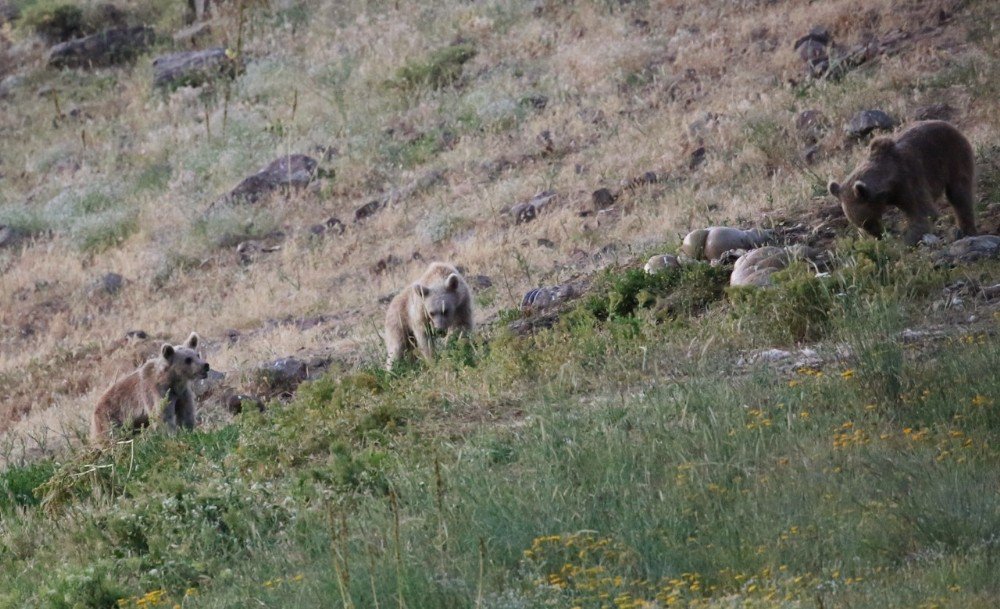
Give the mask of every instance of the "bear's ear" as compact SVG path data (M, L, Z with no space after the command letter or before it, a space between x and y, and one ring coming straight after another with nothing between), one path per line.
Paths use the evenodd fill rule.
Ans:
M184 344L185 347L191 349L195 349L198 344L200 339L196 332L192 332Z
M170 361L175 353L174 347L169 344L163 344L161 348L161 355L165 360Z
M453 292L457 290L459 286L460 282L460 277L456 274L452 273L446 280L446 288L449 292Z
M884 153L892 151L894 148L895 143L892 138L880 137L881 138L876 138L871 141L869 149L871 153Z
M853 190L856 197L861 200L869 200L870 196L870 189L864 182L859 180L853 184Z
M418 283L413 285L413 289L417 296L421 298L425 298L429 292L428 288Z
M831 180L828 184L828 190L832 196L839 196L841 191L841 185L835 181Z

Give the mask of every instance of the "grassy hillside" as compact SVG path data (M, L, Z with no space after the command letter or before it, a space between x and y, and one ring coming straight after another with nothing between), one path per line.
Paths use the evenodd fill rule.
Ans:
M667 607L994 607L999 596L997 302L979 288L1000 283L997 261L941 267L934 251L863 239L828 215L825 178L844 176L865 150L842 129L856 111L880 107L904 125L930 104L946 104L977 152L980 223L996 233L1000 195L998 13L992 2L484 2L242 2L214 7L198 47L223 46L245 70L198 87L153 88L153 58L190 45L170 37L185 26L184 3L122 2L122 21L154 27L161 36L132 65L59 70L46 67L46 20L57 3L19 0L20 17L0 28L0 222L19 237L0 254L0 607ZM256 365L283 355L334 357L333 371L264 412L230 416L217 401L205 401L201 428L172 437L150 433L101 452L81 442L91 407L107 385L166 340L179 341L193 329L203 335L206 357L234 389L245 390ZM448 260L492 281L475 294L482 334L450 346L437 361L386 374L378 331L386 298L435 259ZM795 265L769 290L728 290L725 271L702 263L648 277L636 269L643 254L672 250L688 229L720 224L788 227L803 222L805 238L834 252L829 276ZM552 327L516 334L505 327L526 289L585 276L594 284ZM245 177L287 154L309 154L320 166L310 185L247 204L222 200ZM858 65L847 61L822 78L811 78L792 44L819 24L845 49L873 48ZM509 208L547 190L557 194L535 220L518 225ZM590 194L603 187L619 195L611 212L596 213ZM823 112L820 129L798 130L795 118L806 109ZM106 17L95 4L80 3L83 32ZM108 271L125 277L119 290L101 286ZM790 353L774 363L761 353L776 346ZM954 222L945 212L937 229L946 239ZM374 201L375 214L355 220L355 211ZM335 216L345 230L316 230ZM625 187L650 170L656 181Z

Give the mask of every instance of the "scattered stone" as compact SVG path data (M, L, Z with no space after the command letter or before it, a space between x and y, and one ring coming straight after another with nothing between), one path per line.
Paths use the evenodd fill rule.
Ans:
M725 252L729 250L754 248L773 242L775 238L773 231L757 229L744 230L727 227L716 226L690 232L684 239L681 249L682 253L696 260L713 260L718 258Z
M784 269L792 262L796 260L807 260L815 262L821 261L824 255L823 251L803 245L797 245L788 247L781 247L769 246L753 250L743 255L736 261L730 280L730 286L749 286L766 287L772 284L771 276L774 272Z
M814 77L819 77L826 73L830 65L828 47L832 41L829 31L821 26L814 26L806 35L798 39L793 45L793 49L798 51L800 57L805 64L809 74Z
M528 201L516 204L509 211L514 218L516 224L520 224L528 222L536 218L541 211L550 203L555 199L556 195L555 191L544 191L537 194Z
M174 89L184 86L199 86L218 78L234 78L242 69L241 62L234 56L230 57L222 46L208 49L173 53L156 58L152 64L155 87Z
M622 180L621 185L622 190L634 190L643 186L654 184L658 181L658 177L656 173L652 171L647 171L641 175L628 180Z
M689 169L694 170L698 167L705 161L707 153L705 146L700 146L691 153L689 161Z
M886 112L877 110L864 110L859 112L853 116L845 128L848 135L855 138L860 138L865 136L876 130L888 131L896 127L896 123Z
M253 372L253 383L259 390L260 394L267 395L290 394L308 377L308 367L306 362L294 357L285 357L262 365Z
M245 179L222 199L227 202L251 204L256 203L265 196L281 188L304 188L314 178L318 164L316 160L308 156L300 154L285 155L273 161L257 173Z
M374 275L379 275L385 273L390 268L400 265L402 262L396 255L390 255L377 261L370 269L371 273Z
M19 7L8 0L0 0L0 27L5 23L9 23L14 21L19 18L20 14Z
M957 109L946 103L938 103L916 108L913 112L913 118L918 121L929 120L938 120L951 121L957 114Z
M331 217L321 224L316 224L310 227L310 231L313 235L320 236L327 234L338 235L342 235L346 230L346 226L342 221L335 217Z
M552 241L546 238L538 238L535 243L540 247L544 247L550 249L555 248L556 244Z
M927 233L922 236L919 241L918 244L923 246L932 248L940 246L944 242L941 238L933 234Z
M61 43L51 48L48 57L49 66L57 68L96 67L120 64L133 60L153 43L155 36L153 29L145 26L114 28L95 34Z
M125 333L125 339L145 340L149 338L148 332L141 330L130 330Z
M258 254L265 254L280 251L283 247L277 242L284 238L284 234L280 232L276 232L266 236L262 239L254 239L239 242L236 246L236 250L240 263L246 265L256 261Z
M466 275L467 282L476 290L483 290L493 287L493 282L488 276L482 275Z
M595 212L597 211L611 207L615 203L616 197L608 188L600 188L592 193L592 200Z
M749 359L750 363L764 362L769 363L773 363L789 359L794 355L790 351L786 351L781 349L774 348L762 351L752 355Z
M548 97L541 95L527 95L529 96L522 97L519 102L522 107L527 107L538 110L545 109L549 101Z
M231 414L236 415L241 414L244 410L251 409L255 409L259 412L264 412L266 408L264 402L260 399L251 395L241 394L232 394L226 399L225 404L226 408Z
M26 236L23 232L8 225L4 225L0 224L0 249L16 247L18 245L23 241Z
M761 364L772 365L783 371L792 371L804 368L813 369L819 369L824 362L816 350L807 347L794 351L775 348L767 349L749 353L740 357L737 361L737 365L742 367Z
M662 255L654 255L648 260L644 267L645 272L649 274L655 274L667 268L679 268L681 265L680 261L676 256L669 254L664 254Z
M902 343L909 344L943 339L948 335L940 329L920 329L916 330L908 328L902 331L899 336Z
M817 143L829 126L826 116L820 110L810 109L799 113L796 117L795 126L800 138L804 143L812 145Z
M191 383L191 387L193 391L198 398L203 400L213 393L220 385L225 377L225 374L216 370L210 370L206 378L197 380Z
M539 144L542 146L543 154L550 154L555 151L555 147L550 130L543 130L536 138Z
M961 262L972 262L983 259L1000 257L1000 236L990 235L979 235L962 238L952 243L947 252L950 257L956 261Z
M528 291L523 298L520 307L522 312L526 314L536 313L559 304L579 295L578 286L571 284L564 284L555 286L536 288Z
M375 199L369 202L356 209L354 213L354 222L357 223L372 216L380 210L385 204L382 200Z
M992 300L1000 297L1000 283L992 286L982 287L980 290L980 294L984 299L988 300Z
M23 76L19 74L11 74L0 79L0 99L4 99L10 96L25 80Z
M97 279L92 285L90 291L91 294L100 294L115 295L123 288L125 281L124 277L119 273L109 272Z

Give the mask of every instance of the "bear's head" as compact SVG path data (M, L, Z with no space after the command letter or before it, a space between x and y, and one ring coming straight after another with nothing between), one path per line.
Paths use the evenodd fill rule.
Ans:
M461 278L453 272L440 284L429 286L414 284L413 289L417 296L422 299L423 306L433 330L440 333L455 325L459 307L463 304L466 295Z
M881 234L881 225L879 221L896 187L900 172L894 141L890 138L877 138L870 144L868 156L842 184L831 180L828 185L829 193L838 198L847 217L855 225L874 235Z
M165 368L173 378L182 381L207 378L210 366L199 354L196 350L199 340L198 334L192 332L186 341L181 345L174 346L169 344L162 345L160 354L165 364Z

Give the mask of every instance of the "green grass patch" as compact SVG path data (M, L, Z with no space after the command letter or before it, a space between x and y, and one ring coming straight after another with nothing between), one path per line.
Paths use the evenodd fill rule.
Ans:
M471 43L460 43L441 48L434 51L422 59L411 60L396 71L395 78L390 82L403 90L410 90L422 88L439 89L455 84L461 76L464 64L473 58L476 54L476 49Z

